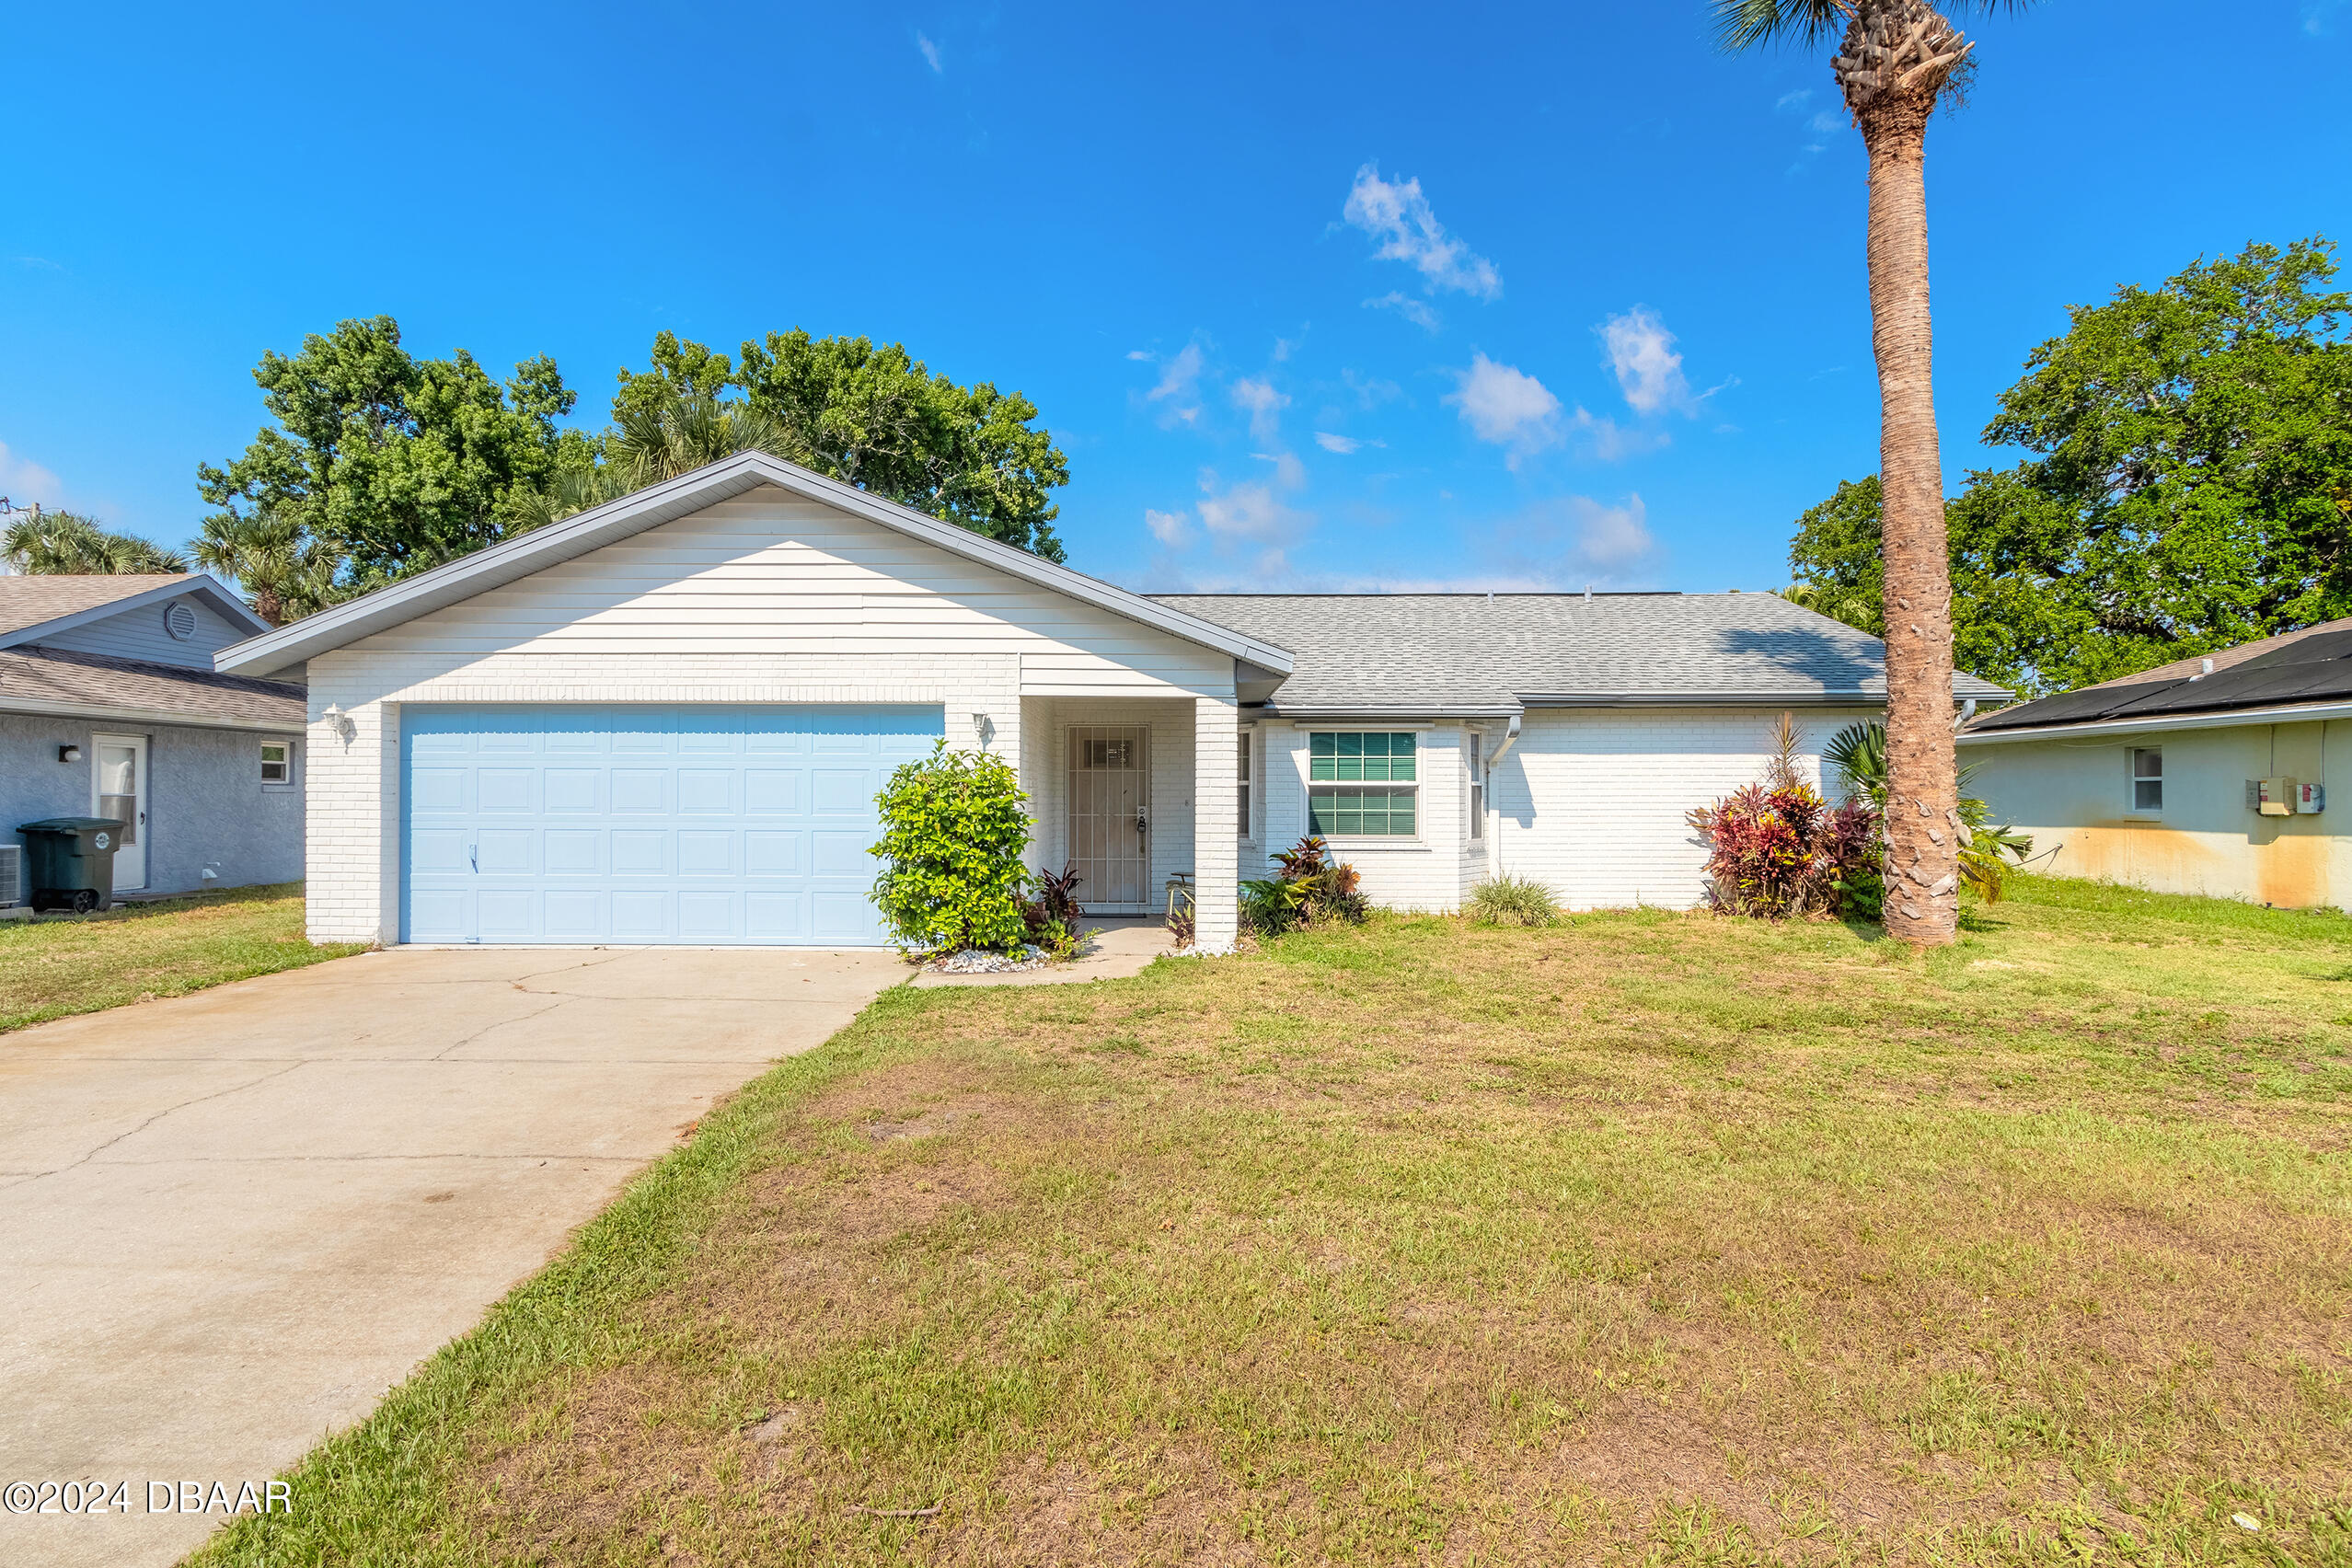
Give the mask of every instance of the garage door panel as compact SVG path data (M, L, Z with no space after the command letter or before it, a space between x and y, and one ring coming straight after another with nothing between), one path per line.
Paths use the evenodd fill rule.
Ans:
M417 941L879 944L887 940L866 893L879 866L868 849L881 836L873 799L899 762L926 754L944 728L938 706L855 708L413 705L403 711L403 939Z

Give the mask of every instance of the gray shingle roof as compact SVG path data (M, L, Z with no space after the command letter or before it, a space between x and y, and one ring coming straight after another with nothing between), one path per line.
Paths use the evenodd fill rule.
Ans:
M132 597L170 583L194 588L199 580L189 574L35 575L0 575L0 635Z
M1279 712L1509 711L1524 705L1721 700L1734 703L1817 702L1845 698L1884 699L1884 645L1879 640L1774 595L1760 594L1499 594L1151 595L1161 604L1288 649L1297 665L1271 705ZM2001 698L2005 690L1972 676L1959 676L1954 688L1958 698Z
M162 716L183 716L191 722L299 730L306 720L306 690L303 685L218 674L205 670L33 646L0 651L0 711L29 703L42 710L58 708L100 708Z

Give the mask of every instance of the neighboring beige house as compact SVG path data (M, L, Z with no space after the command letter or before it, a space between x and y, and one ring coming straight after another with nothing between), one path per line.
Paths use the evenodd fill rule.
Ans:
M2013 708L1976 720L1960 735L1962 761L1977 766L1976 786L1997 817L2035 836L2036 869L2171 892L2226 896L2283 907L2352 905L2352 798L2331 805L2325 793L2330 778L2352 790L2352 726L2333 728L2352 717L2352 620L2337 620Z
M1688 810L1760 776L1779 711L1800 712L1810 762L1835 728L1883 707L1882 644L1855 630L1767 594L1136 595L760 454L744 454L224 650L219 668L249 676L308 674L309 923L315 938L393 942L873 944L883 939L871 904L876 791L894 767L940 739L1011 761L1036 817L1032 865L1080 869L1080 900L1099 913L1159 913L1178 873L1197 888L1201 948L1219 951L1236 940L1236 886L1304 833L1322 832L1384 905L1444 910L1498 868L1541 877L1574 904L1694 904L1704 889ZM1960 696L2006 695L1965 678Z

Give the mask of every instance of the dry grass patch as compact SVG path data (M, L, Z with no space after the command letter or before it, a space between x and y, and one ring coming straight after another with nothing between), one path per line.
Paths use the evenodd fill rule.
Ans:
M1244 960L1163 963L1132 983L892 994L822 1052L787 1066L721 1113L553 1269L296 1480L312 1512L235 1531L216 1560L594 1563L1546 1562L2352 1562L2352 1181L2344 1159L2352 1067L2350 924L2173 904L2127 908L2104 891L2034 883L1947 953L1919 961L1847 929L1623 913L1547 930L1483 930L1432 918L1287 938Z

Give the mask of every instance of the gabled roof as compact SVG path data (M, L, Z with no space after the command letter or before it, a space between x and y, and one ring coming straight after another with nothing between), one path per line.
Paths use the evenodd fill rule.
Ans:
M730 499L770 484L1190 641L1285 674L1293 667L1285 649L1200 618L819 475L762 452L746 452L500 544L220 651L216 667L253 674L270 674Z
M267 630L269 625L222 582L205 573L181 574L58 575L0 575L0 649L30 643L98 619L192 594L233 624L250 632Z
M2342 619L2242 645L2211 655L2180 661L2135 675L2028 702L1976 720L1965 732L1970 736L2090 726L2117 730L2153 721L2189 721L2203 718L2218 723L2302 706L2352 701L2352 619ZM2205 657L2209 657L2214 670L2204 673Z
M88 716L213 727L300 731L306 722L306 695L304 686L222 674L198 668L28 646L0 651L0 711Z
M1515 713L1528 706L1793 705L1885 701L1884 644L1877 639L1772 594L1160 594L1159 603L1291 648L1297 665L1271 705L1283 714L1401 713L1472 716ZM1972 675L1955 676L1955 697L1999 699L2010 694Z

